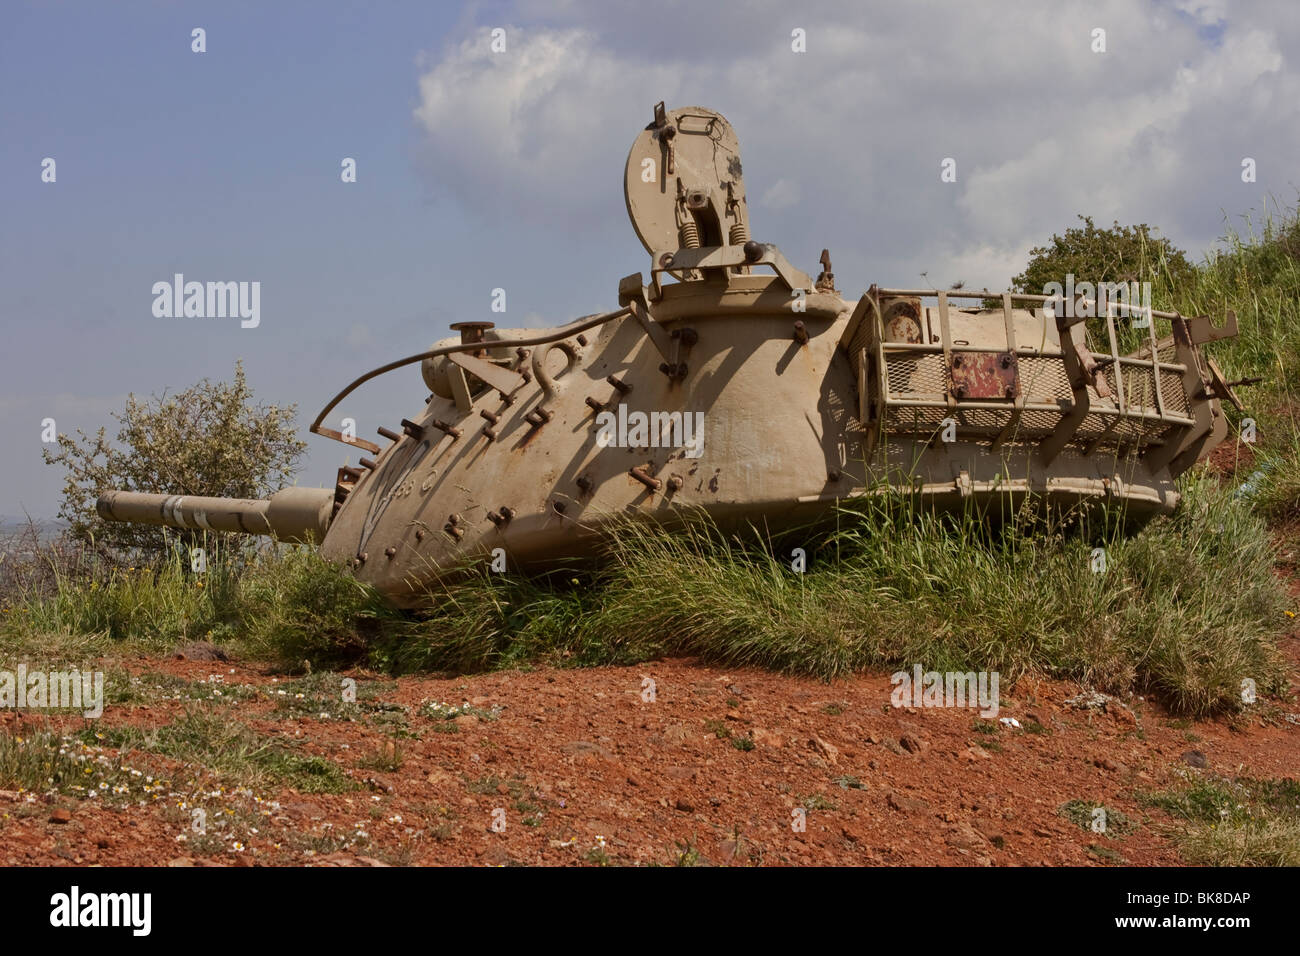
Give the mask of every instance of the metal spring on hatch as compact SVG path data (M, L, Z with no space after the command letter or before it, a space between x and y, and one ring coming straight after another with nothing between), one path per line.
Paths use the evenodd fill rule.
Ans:
M698 226L692 217L683 222L679 227L679 240L681 248L700 248L700 240Z
M729 228L729 244L735 246L743 246L750 238L749 231L746 223L742 222L736 222Z

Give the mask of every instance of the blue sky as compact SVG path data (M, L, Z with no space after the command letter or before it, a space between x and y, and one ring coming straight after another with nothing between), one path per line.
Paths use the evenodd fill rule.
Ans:
M0 314L3 325L0 438L9 451L0 514L55 513L62 478L39 460L41 419L55 417L59 431L95 430L132 390L141 396L228 375L240 358L261 401L298 403L303 427L342 384L374 365L425 348L458 319L491 318L503 325L543 326L614 305L618 278L647 266L624 214L620 180L628 146L655 102L716 107L732 119L744 150L754 232L810 271L827 245L846 296L877 282L1004 284L1036 245L1083 213L1155 225L1198 257L1236 215L1297 193L1297 5L1197 2L944 4L750 3L628 5L518 2L505 4L141 3L8 3L0 13ZM197 281L261 281L261 325L242 330L237 319L154 318L151 285L178 272ZM413 368L374 382L343 409L367 436L419 408L426 391ZM329 484L349 450L314 436L301 484ZM958 157L959 183L939 183L939 161ZM507 316L488 312L493 287L508 289ZM1089 51L1090 29L1108 29L1108 53ZM1258 182L1240 182L1240 157L1257 159ZM487 49L492 27L508 31L504 55ZM807 29L808 53L790 50L791 28ZM340 182L342 158L357 159L358 182ZM57 183L40 182L42 158L56 159ZM206 53L191 52L191 28L206 29Z

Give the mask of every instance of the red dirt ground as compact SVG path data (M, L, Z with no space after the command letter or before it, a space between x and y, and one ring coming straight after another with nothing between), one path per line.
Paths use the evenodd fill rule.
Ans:
M8 733L161 726L197 705L339 763L358 787L342 794L308 795L285 789L234 790L148 753L107 751L108 762L169 775L167 783L116 808L100 800L0 791L0 863L10 865L102 864L107 865L660 864L943 864L976 865L1105 864L1178 865L1175 820L1140 804L1137 796L1177 785L1186 775L1206 772L1263 778L1294 776L1300 764L1300 728L1284 716L1300 709L1300 635L1283 641L1293 674L1291 699L1262 703L1247 716L1187 724L1140 697L1088 712L1065 704L1081 688L1059 682L1026 680L1002 692L1001 717L1014 717L1023 726L980 733L974 709L892 708L888 675L868 675L830 683L671 659L634 667L500 672L452 679L410 678L376 683L374 696L361 695L368 715L405 713L406 737L367 717L345 721L276 711L281 679L238 663L135 659L125 664L133 674L164 674L242 691L248 699L194 704L165 698L109 707L100 721L5 712L0 727ZM1112 838L1087 831L1057 812L1072 800L1106 804L1140 825ZM429 701L471 705L480 716L455 717L456 733L433 731L449 721L418 713ZM376 753L395 759L402 764L389 772L364 768ZM207 809L207 836L189 831L195 805ZM806 810L806 832L793 830L795 808ZM642 699L645 677L655 682L655 700Z

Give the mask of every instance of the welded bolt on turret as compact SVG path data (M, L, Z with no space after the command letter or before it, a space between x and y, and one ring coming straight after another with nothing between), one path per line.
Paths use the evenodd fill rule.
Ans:
M646 471L646 466L642 465L634 466L629 469L629 475L649 489L655 491L661 488L663 483L659 480L649 475Z

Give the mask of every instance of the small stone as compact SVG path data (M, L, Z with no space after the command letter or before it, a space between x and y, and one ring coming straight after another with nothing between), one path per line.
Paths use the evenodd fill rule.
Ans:
M982 848L985 839L968 823L963 823L949 829L944 840L948 845L957 849L969 851Z
M228 662L229 658L225 651L212 643L203 641L189 643L177 648L173 653L173 658L179 660L210 661Z
M925 750L927 746L923 741L911 734L903 734L898 741L903 750L913 754L919 754Z
M1132 711L1117 700L1112 700L1106 707L1106 712L1119 724L1127 726L1136 726L1137 722L1136 716Z
M998 849L1003 849L1005 845L1005 836L1000 829L990 823L976 824L975 828L988 842Z
M1208 758L1204 752L1197 750L1192 750L1185 752L1182 756L1183 762L1189 766L1199 769L1205 769L1208 765Z
M929 809L929 803L923 799L903 796L891 790L887 795L887 803L893 809L900 812L922 812Z
M480 851L480 855L487 865L498 866L508 865L511 861L508 850L503 846L496 842L485 847Z
M684 799L678 798L674 805L676 810L686 813L694 812L695 807Z
M814 734L809 741L810 745L820 754L824 757L829 764L833 766L837 764L839 759L839 749L833 745L825 741L818 735Z
M49 819L49 823L60 824L66 824L71 822L72 816L71 812L64 808L57 808L51 812Z

